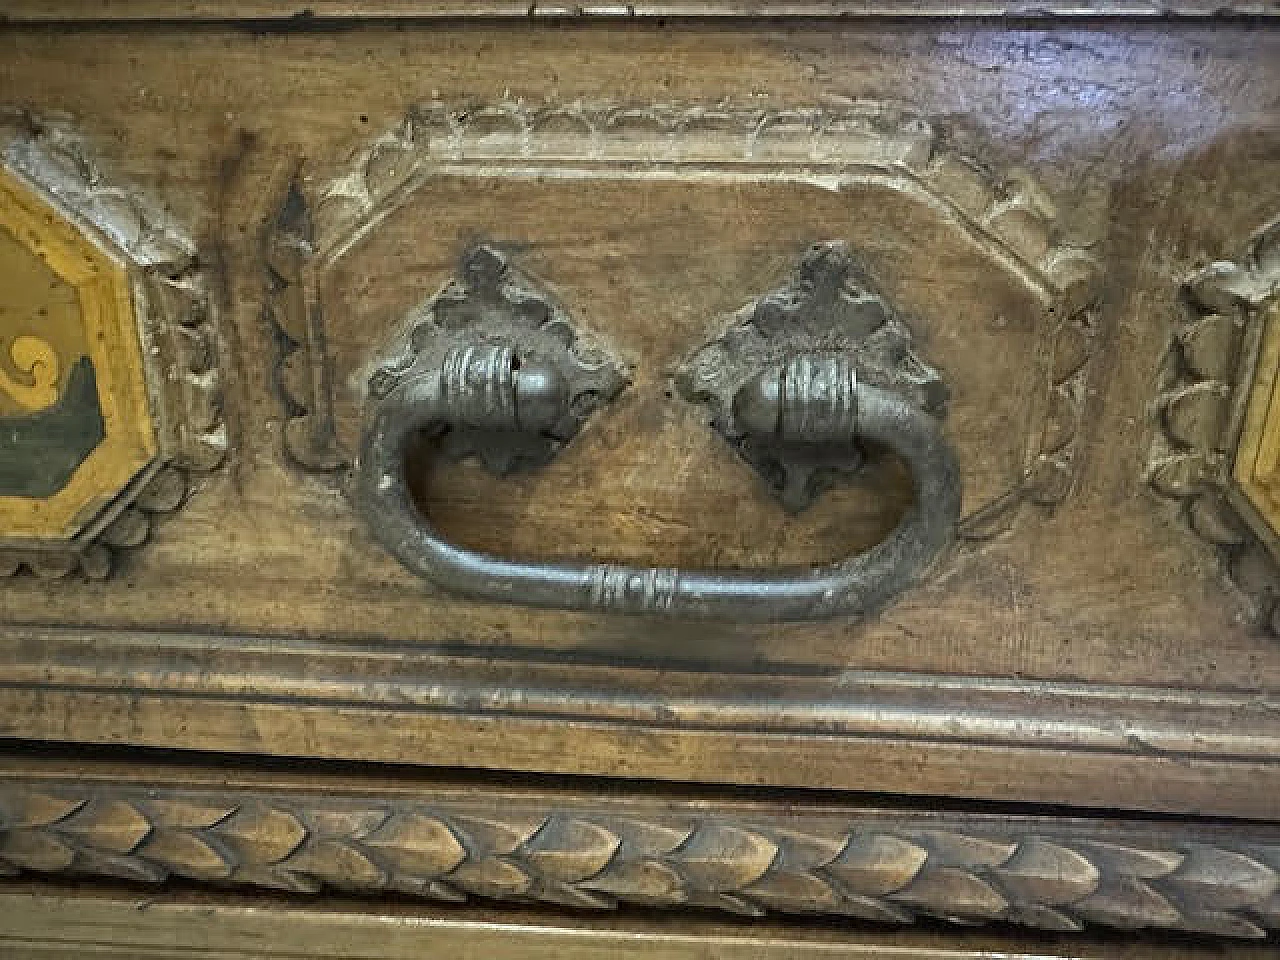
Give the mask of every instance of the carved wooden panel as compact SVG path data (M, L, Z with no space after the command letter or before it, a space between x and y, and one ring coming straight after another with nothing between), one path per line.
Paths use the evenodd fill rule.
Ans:
M51 551L4 530L0 616L0 734L14 738L563 774L838 789L1274 820L1280 780L1280 652L1270 627L1279 593L1258 497L1268 417L1248 418L1249 383L1263 395L1270 353L1246 372L1236 362L1265 340L1275 246L1248 238L1275 217L1280 35L1266 22L721 21L357 21L336 30L166 23L159 0L122 25L30 26L30 4L0 28L6 173L124 278L146 408L127 479ZM794 515L681 373L771 303L788 331L805 326L805 250L850 250L850 265L825 308L882 303L902 367L949 388L930 414L959 464L962 521L929 574L874 614L786 624L672 621L474 601L421 581L382 547L353 497L375 373L455 275L464 250L494 250L534 300L617 363L629 380L537 469L495 478L473 463L410 466L415 501L450 544L517 562L752 570L829 563L879 544L911 508L910 470L874 446ZM1177 913L1269 928L1270 840L1213 847L1247 859L1254 898L1187 911L1170 870L1142 880ZM4 404L40 403L45 365L25 331L3 325ZM838 368L829 420L851 424L847 368ZM977 877L1010 905L1004 859ZM657 607L671 580L656 576L633 591ZM601 597L633 588L601 575ZM1095 863L1076 834L1060 844Z

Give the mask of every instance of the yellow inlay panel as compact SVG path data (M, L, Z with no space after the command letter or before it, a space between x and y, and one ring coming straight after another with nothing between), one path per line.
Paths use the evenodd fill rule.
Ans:
M22 419L48 414L66 389L73 366L84 357L92 364L104 435L59 490L45 497L0 495L0 539L62 540L71 538L157 456L157 440L149 406L137 320L126 268L17 178L0 167L0 424L29 426L40 421Z
M1246 416L1234 465L1234 478L1241 490L1274 533L1280 535L1280 304L1272 304L1263 319L1265 325L1257 366L1247 402Z
M73 360L89 353L77 291L8 228L0 227L0 417L36 411L52 405L65 389Z

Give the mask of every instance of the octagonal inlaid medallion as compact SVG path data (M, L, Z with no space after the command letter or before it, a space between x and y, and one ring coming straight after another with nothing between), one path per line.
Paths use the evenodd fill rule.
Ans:
M118 554L147 541L156 515L176 510L186 499L191 472L215 469L226 452L213 304L193 243L177 229L167 211L139 192L116 184L98 168L85 141L64 124L40 122L13 131L0 126L0 577L29 574L51 579L78 573L94 579L109 575Z
M0 525L7 537L58 540L73 538L151 464L159 451L149 406L138 320L125 266L9 171L0 170Z

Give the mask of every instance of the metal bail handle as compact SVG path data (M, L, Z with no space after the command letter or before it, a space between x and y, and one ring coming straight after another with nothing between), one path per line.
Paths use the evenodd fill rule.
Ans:
M571 392L554 359L531 354L519 359L510 344L487 344L452 347L439 366L398 381L374 403L362 442L357 491L360 507L375 537L410 570L444 590L481 600L548 608L756 622L773 622L864 615L881 607L914 582L953 538L960 511L961 487L957 460L936 419L897 391L859 382L853 363L843 354L805 353L767 368L744 383L733 398L733 414L742 433L776 442L817 445L869 440L887 446L905 461L913 480L914 504L887 538L867 551L833 564L770 571L649 568L615 565L518 562L460 548L437 536L411 498L406 477L406 446L420 432L448 427L531 434L544 432L563 417Z

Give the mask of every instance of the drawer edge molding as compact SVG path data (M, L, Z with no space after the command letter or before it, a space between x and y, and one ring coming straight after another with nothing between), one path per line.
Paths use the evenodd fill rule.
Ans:
M0 737L312 758L723 783L739 783L746 769L757 785L933 795L1221 816L1271 818L1280 781L1280 705L1266 692L1202 690L867 671L821 676L747 674L494 658L401 647L378 651L336 638L311 640L9 627L0 630Z
M670 910L713 909L741 915L802 914L901 924L928 917L966 924L1001 922L1060 932L1099 929L1185 931L1224 937L1261 938L1280 927L1280 831L1273 825L1226 825L820 806L708 798L518 790L491 786L242 773L225 770L58 763L9 758L0 772L0 873L16 877L87 876L158 884L175 879L303 894L399 894L436 901L499 900L606 910L625 905Z

